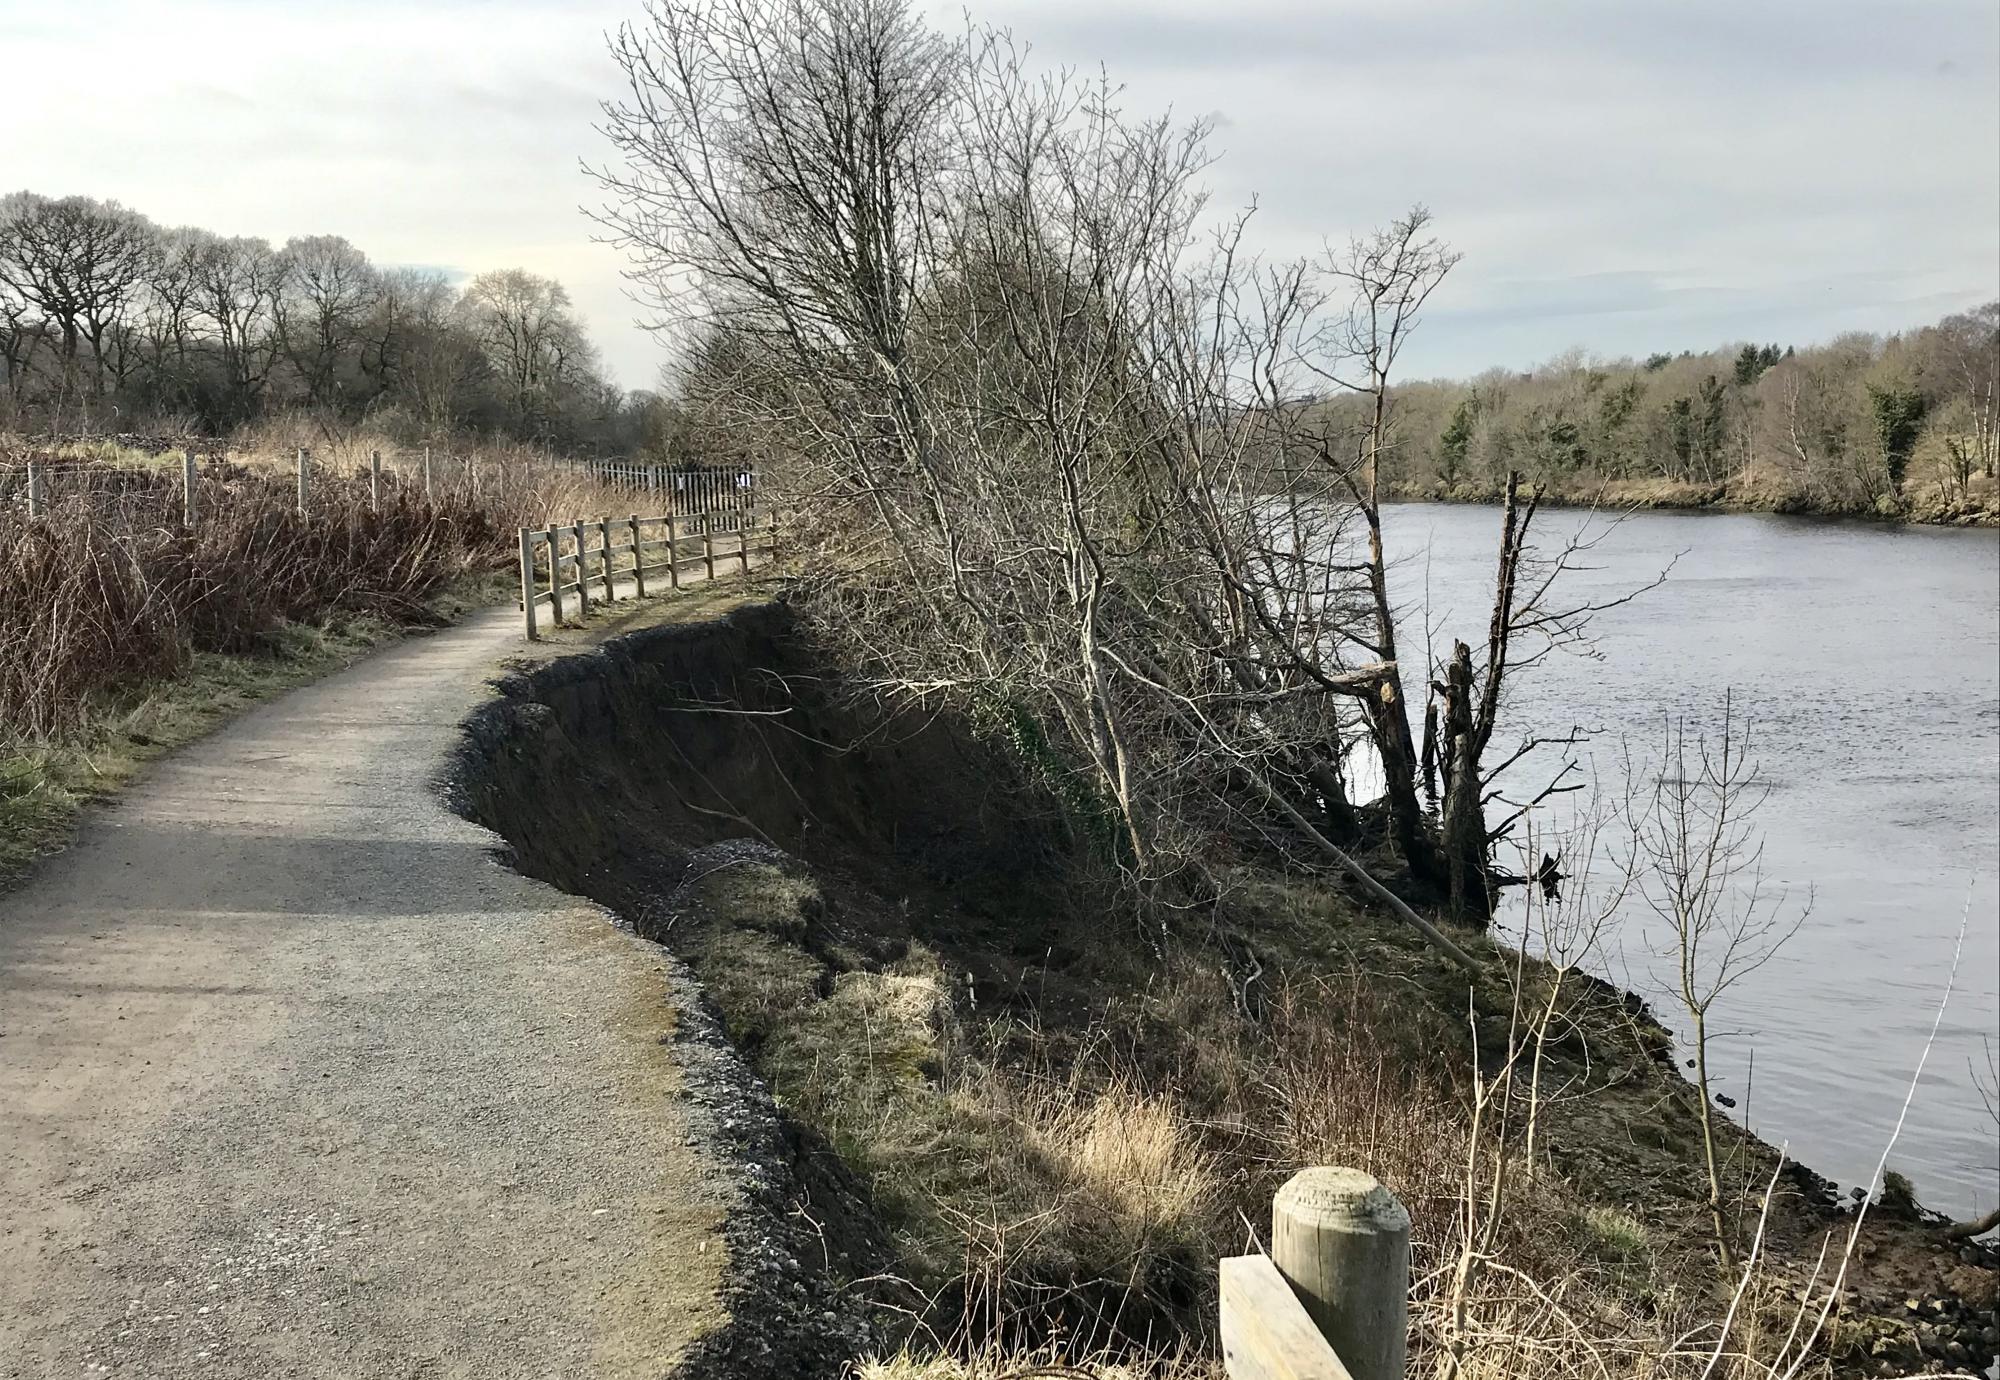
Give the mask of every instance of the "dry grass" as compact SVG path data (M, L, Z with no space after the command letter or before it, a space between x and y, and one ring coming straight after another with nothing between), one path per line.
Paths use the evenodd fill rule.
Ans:
M1700 1244L1696 1194L1660 1181L1642 1208L1606 1200L1607 1183L1579 1183L1523 1151L1520 1111L1496 1100L1514 994L1499 974L1459 1013L1429 955L1398 947L1389 923L1274 886L1242 917L1314 975L1281 980L1255 1013L1245 1009L1204 948L1175 949L1127 988L1108 985L1087 1029L1058 1031L969 1008L947 959L920 944L884 964L825 955L818 897L804 878L733 867L728 896L710 892L695 964L788 1111L826 1136L869 1187L921 1300L907 1351L858 1371L885 1380L999 1380L1003 1377L1183 1377L1210 1374L1216 1257L1261 1248L1272 1190L1298 1167L1327 1162L1363 1167L1393 1186L1414 1215L1411 1376L1620 1380L1759 1380L1826 1375L1825 1360L1771 1370L1799 1309L1796 1277L1760 1272L1725 1329L1731 1291ZM1549 1107L1543 1135L1565 1144L1587 1124ZM1652 1061L1637 1044L1602 1075L1627 1080ZM1677 1162L1664 1150L1639 1172L1658 1177ZM1607 1027L1592 1057L1604 1057L1620 1034ZM1531 994L1543 974L1524 964L1519 978Z
M891 1357L864 1359L854 1369L855 1380L1222 1380L1222 1369L1215 1361L1182 1358L1138 1360L1108 1356L1071 1359L1060 1347L1025 1350L993 1349L961 1357L905 1350Z
M0 884L16 876L38 856L62 844L83 805L120 787L158 755L199 737L250 705L343 667L403 630L382 620L363 617L318 626L284 625L274 630L257 656L194 653L182 673L170 679L138 683L94 699L90 715L63 734L40 740L0 737ZM455 601L480 602L480 589L453 590L439 600L441 616L448 616Z
M0 438L10 465L32 456L47 465L44 514L29 518L22 484L0 485L0 805L0 878L62 840L80 804L123 781L146 759L203 731L243 704L332 670L405 628L445 623L468 601L490 603L507 596L517 526L629 504L575 471L520 452L479 452L470 466L438 466L442 478L429 495L410 471L388 483L378 512L371 500L365 461L383 439L360 434L315 452L311 517L297 515L295 481L270 434L205 447L198 522L183 525L180 461L124 441L70 441L44 447Z

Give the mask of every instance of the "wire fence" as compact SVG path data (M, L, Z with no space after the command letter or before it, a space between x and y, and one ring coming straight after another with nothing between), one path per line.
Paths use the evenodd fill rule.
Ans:
M35 517L84 516L115 526L193 525L225 499L229 486L251 479L286 482L295 489L297 511L311 515L316 493L336 484L366 484L373 507L415 496L476 506L556 472L597 488L649 494L649 509L688 515L751 506L757 485L750 469L711 469L610 459L570 460L531 456L459 453L426 447L409 451L373 451L363 460L318 458L309 447L288 454L242 455L212 443L156 449L127 438L113 438L112 458L78 458L53 448L0 466L0 515Z

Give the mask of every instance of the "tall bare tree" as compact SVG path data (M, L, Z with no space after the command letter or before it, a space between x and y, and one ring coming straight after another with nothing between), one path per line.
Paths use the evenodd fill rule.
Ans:
M289 240L280 253L281 281L274 302L274 323L284 355L297 372L311 405L331 409L339 403L344 371L358 370L360 344L366 323L381 294L381 279L366 257L343 237L313 236Z
M531 433L545 423L558 392L595 364L590 348L570 305L568 293L558 281L516 269L487 272L474 278L457 302L457 315L483 352L492 371L502 385L513 420Z
M1269 475L1301 472L1303 358L1329 344L1323 276L1306 264L1264 271L1200 229L1204 130L1126 120L1108 83L1034 76L1005 36L976 32L949 48L898 6L859 0L659 7L615 43L632 93L606 112L624 163L602 175L615 200L606 215L668 311L721 333L707 357L727 363L728 401L787 456L805 512L852 538L806 599L825 631L848 639L863 676L880 694L954 699L1046 765L1079 821L1160 914L1207 894L1199 841L1218 828L1241 830L1376 882L1324 829L1341 813L1336 696L1353 692L1339 599L1316 601L1297 582L1327 583L1326 551L1289 549L1301 530L1268 514Z
M157 251L158 235L150 221L116 203L81 197L52 198L20 191L0 201L0 281L53 326L64 390L72 396L100 397L122 369L125 338Z

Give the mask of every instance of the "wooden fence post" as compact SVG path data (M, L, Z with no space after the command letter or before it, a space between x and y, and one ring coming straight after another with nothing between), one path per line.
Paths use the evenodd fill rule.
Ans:
M604 601L608 605L615 601L612 542L612 524L608 516L600 519L598 526L601 544L601 572L604 588Z
M585 524L579 520L571 529L576 549L576 559L575 568L577 576L578 614L580 620L587 620L590 606L590 597L588 591L589 574L586 556Z
M533 535L530 529L524 528L519 531L520 590L525 634L528 641L537 641L536 610L537 591L535 587L534 568Z
M1410 1221L1407 1211L1373 1176L1350 1168L1315 1167L1301 1171L1285 1184L1274 1198L1271 1259L1355 1380L1405 1380Z
M182 468L183 490L183 526L191 531L196 525L198 513L197 467L193 447L184 447Z
M680 588L677 518L671 508L666 517L666 537L669 553L668 565L671 589L677 590Z
M382 463L380 450L373 450L370 459L371 511L379 513L381 498L382 476Z
M713 509L705 505L701 520L706 579L712 583L716 578L715 561L715 552L713 539L714 517Z
M423 449L422 464L422 477L425 496L427 501L431 500L433 493L433 476L431 450L430 445L425 445Z
M43 489L43 469L31 458L27 463L27 494L28 514L31 519L42 515L45 508Z
M297 474L297 511L302 516L309 515L310 463L310 453L307 448L299 447L296 454Z
M544 539L548 545L551 570L551 584L552 624L559 627L563 620L561 567L560 560L560 545L557 528L552 525L544 532Z
M641 520L638 514L634 513L629 518L634 560L634 573L637 598L646 598L644 568L644 558Z

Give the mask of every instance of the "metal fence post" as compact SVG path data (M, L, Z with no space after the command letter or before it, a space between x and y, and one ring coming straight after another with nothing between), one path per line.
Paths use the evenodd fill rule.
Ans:
M183 487L183 526L191 530L195 527L198 515L197 465L193 447L184 447L182 471Z
M537 595L534 574L533 536L530 529L522 528L519 532L520 591L525 634L528 641L537 641L536 606Z
M1282 1187L1274 1198L1271 1259L1355 1380L1405 1380L1411 1221L1405 1208L1373 1176L1352 1168L1314 1167L1299 1172Z
M309 515L310 455L308 448L299 447L296 454L297 472L297 511L302 516Z

